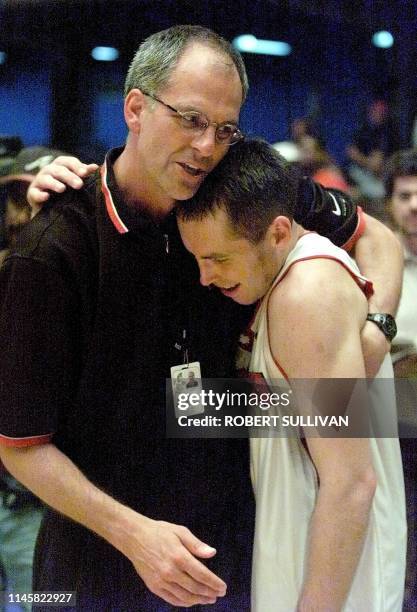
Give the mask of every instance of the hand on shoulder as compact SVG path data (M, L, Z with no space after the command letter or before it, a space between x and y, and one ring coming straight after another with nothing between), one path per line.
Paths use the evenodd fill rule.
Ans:
M61 193L65 191L68 186L74 189L79 189L84 185L83 180L98 169L97 164L84 164L77 157L63 156L58 156L52 163L45 166L35 177L29 187L27 194L27 198L32 210L32 217L41 209L43 204L50 198L51 193Z

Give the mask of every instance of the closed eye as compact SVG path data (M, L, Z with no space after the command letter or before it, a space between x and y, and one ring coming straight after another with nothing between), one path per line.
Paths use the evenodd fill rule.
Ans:
M226 257L207 257L205 258L201 258L203 259L212 261L214 263L224 263L228 261L228 258Z
M196 128L200 129L206 127L206 124L199 113L194 112L190 111L191 112L184 112L178 113L182 119L182 123L184 127L193 129Z

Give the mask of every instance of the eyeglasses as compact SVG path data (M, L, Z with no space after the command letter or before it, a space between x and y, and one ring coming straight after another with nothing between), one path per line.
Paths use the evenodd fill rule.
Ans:
M185 129L193 132L197 135L201 135L211 125L215 126L215 138L217 143L229 146L233 145L242 140L244 136L236 124L227 122L219 124L214 122L210 122L204 114L194 110L186 111L180 111L163 101L157 97L142 90L142 93L176 113L180 120L180 125Z

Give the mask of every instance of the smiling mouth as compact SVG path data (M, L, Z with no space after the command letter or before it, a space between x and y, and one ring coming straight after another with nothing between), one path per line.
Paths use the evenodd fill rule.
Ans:
M234 292L240 285L240 283L237 283L237 284L228 288L222 287L218 287L221 292L226 296Z
M208 172L197 167L184 163L178 162L181 167L190 175L194 177L202 177L207 176Z

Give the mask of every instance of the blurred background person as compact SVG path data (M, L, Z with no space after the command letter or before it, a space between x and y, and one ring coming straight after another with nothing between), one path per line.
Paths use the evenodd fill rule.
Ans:
M31 217L31 210L26 198L26 192L30 183L39 170L63 153L59 151L40 146L24 148L12 159L0 166L0 187L3 187L3 195L5 199L3 220L4 236L3 248L0 252L0 264L15 246L20 230L27 224Z
M316 138L318 133L312 120L308 117L298 117L290 125L290 140L278 141L272 145L288 162L299 164L302 156L300 145L304 138L309 137Z
M342 171L336 164L327 151L323 142L320 138L309 135L304 135L300 140L298 144L300 154L300 158L299 162L302 168L304 174L309 176L324 187L337 189L349 193L350 188L344 176Z
M416 310L417 298L417 149L409 149L396 152L387 162L385 174L386 204L391 223L404 249L404 270L402 294L397 315L397 323L398 333L393 342L393 348L408 349L410 353L417 354L417 314Z
M392 343L392 356L396 378L409 379L398 381L397 386L398 407L403 423L404 430L402 434L401 445L403 459L407 506L408 537L407 568L404 611L410 612L417 610L417 447L416 442L417 430L414 425L417 414L417 230L417 149L409 149L395 152L385 166L384 184L386 193L386 204L391 223L404 249L404 272L402 293L396 320L398 332Z
M352 142L345 150L350 161L348 171L351 179L357 187L362 197L369 201L371 206L374 201L381 201L385 193L382 178L382 172L386 158L394 151L395 141L387 101L378 98L369 105L366 119L354 134ZM373 213L374 207L368 211Z

